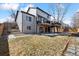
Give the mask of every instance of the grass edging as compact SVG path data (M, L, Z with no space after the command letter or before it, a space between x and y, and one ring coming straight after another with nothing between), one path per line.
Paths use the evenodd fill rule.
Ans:
M61 56L64 56L64 54L68 47L70 41L69 39L63 49L62 54L61 52Z

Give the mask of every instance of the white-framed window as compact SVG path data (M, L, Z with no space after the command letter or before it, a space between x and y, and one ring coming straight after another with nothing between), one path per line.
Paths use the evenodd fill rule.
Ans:
M31 22L32 21L32 17L28 16L26 16L26 20Z
M27 26L27 30L31 30L31 26Z
M41 21L42 21L42 17L38 16L38 20Z
M29 21L33 20L31 19L33 18L29 16Z

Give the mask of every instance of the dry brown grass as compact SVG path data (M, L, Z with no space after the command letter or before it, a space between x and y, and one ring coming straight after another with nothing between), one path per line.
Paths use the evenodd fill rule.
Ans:
M41 56L48 55L46 56L53 55L61 55L63 49L67 41L68 40L73 38L66 36L60 36L52 37L44 36L36 35L32 35L34 36L29 36L15 39L13 40L9 40L9 51L10 55L22 55L35 56Z

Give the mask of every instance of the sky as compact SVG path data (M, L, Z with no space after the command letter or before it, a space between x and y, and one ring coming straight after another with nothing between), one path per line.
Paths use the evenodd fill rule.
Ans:
M18 4L14 3L15 4L9 3L11 4L7 3L0 3L0 23L2 20L2 22L6 20L7 17L8 19L10 14L9 10L12 9L16 11L18 8L19 6L21 10L25 10L30 6L34 7L38 7L45 11L49 13L51 13L49 9L53 8L55 5L54 4L50 5L52 4L44 3L31 3L33 4L25 3L16 3ZM65 16L64 21L66 24L71 24L69 23L73 20L71 20L73 16L76 12L77 11L79 11L79 4L77 3L73 3L71 4L67 4L69 5L68 10ZM65 8L63 7L65 6L61 5L62 8ZM51 5L51 7L49 6ZM65 2L65 4L66 4L66 3Z

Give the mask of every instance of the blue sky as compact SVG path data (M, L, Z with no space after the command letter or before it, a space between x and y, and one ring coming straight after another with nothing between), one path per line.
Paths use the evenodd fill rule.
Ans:
M0 7L0 19L5 17L9 15L9 11L6 9L1 9ZM37 4L33 4L36 8L37 6L41 8L46 11L48 11L48 4L39 4L35 3ZM28 4L26 3L22 3L18 5L22 8L24 8L28 6ZM1 4L0 3L0 5L1 5Z
M21 9L28 7L29 4L26 3L21 3L21 4L10 4L10 5L9 4L2 4L2 3L0 4L0 21L2 19L3 22L5 19L4 18L8 17L11 14L9 13L9 9L8 8L11 8L11 7L14 8L15 11L18 8L19 5ZM64 22L69 23L70 22L70 20L73 16L76 11L79 10L79 4L78 3L72 3L72 4L69 4L69 8L67 14L66 14L64 19L65 21ZM32 3L33 6L38 7L46 11L49 12L49 10L50 8L48 3L36 3L36 4L34 4ZM52 9L54 5L52 6ZM10 5L12 5L10 6ZM9 6L8 5L9 5ZM6 6L6 7L5 6ZM8 6L8 7L7 6Z

